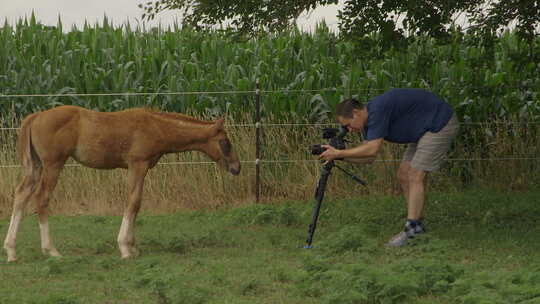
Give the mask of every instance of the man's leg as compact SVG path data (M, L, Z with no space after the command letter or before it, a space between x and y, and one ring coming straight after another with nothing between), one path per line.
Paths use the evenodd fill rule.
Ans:
M446 154L450 147L452 140L456 135L459 127L459 123L455 114L443 129L436 133L428 132L421 138L417 144L410 144L405 151L403 161L398 171L398 177L407 201L407 219L404 230L392 238L386 245L390 247L399 247L407 244L408 239L412 238L417 234L425 232L425 228L422 221L427 176L427 172L438 170Z
M425 189L426 171L416 169L412 167L410 161L403 161L398 170L398 179L403 190L407 205L407 219L404 230L393 237L386 245L390 247L400 247L406 245L409 239L414 237L417 234L425 232L425 229L422 220L423 209L425 198Z
M407 196L408 212L407 219L412 220L419 221L422 217L423 210L425 199L425 189L426 171L420 170L410 167L408 171L408 191Z
M426 171L416 169L411 167L411 163L408 161L403 161L400 166L397 174L399 182L403 192L404 197L406 201L406 205L408 212L407 218L413 220L418 220L422 218L425 198L425 184L427 177Z
M425 199L425 184L427 176L426 171L414 168L412 165L412 160L416 154L416 145L410 145L404 153L404 157L398 169L397 176L406 201L407 215L407 220L403 230L392 238L386 245L390 247L400 247L406 245L409 239L414 237L416 234L425 233L425 228L422 221L423 217L423 210Z
M409 161L404 161L406 160L402 161L399 168L398 167L397 177L401 187L407 205L408 207L409 193L409 170L411 167L411 162Z

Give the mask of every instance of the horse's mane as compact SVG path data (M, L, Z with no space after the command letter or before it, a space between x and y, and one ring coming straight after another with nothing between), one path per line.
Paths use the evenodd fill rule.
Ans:
M162 112L151 109L143 108L139 109L143 111L144 111L160 118L168 120L172 120L179 121L182 123L191 124L199 126L209 126L214 124L214 122L212 121L207 121L199 119L196 118L191 116L179 113L171 112Z

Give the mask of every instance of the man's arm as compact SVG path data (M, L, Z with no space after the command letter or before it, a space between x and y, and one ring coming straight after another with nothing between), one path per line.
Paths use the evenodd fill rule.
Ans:
M344 158L343 161L351 163L360 164L370 164L374 162L376 158L377 157L366 157L364 158ZM365 144L369 141L365 141L361 144Z
M380 139L370 140L365 143L355 147L347 149L341 150L336 149L331 146L327 145L322 145L322 147L327 149L319 157L328 161L338 158L351 159L356 159L363 160L373 158L375 158L381 147L384 138L378 138Z

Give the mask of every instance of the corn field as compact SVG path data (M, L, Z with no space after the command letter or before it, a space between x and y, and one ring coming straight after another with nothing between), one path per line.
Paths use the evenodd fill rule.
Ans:
M472 37L456 37L453 43L443 45L432 39L419 39L404 50L392 50L377 54L361 52L361 46L341 39L321 24L313 35L294 30L281 34L269 34L251 39L241 40L221 31L199 32L180 27L144 29L127 24L115 27L105 18L102 25L86 25L81 29L73 28L66 32L60 21L56 27L42 26L33 15L29 20L20 20L16 25L4 24L0 31L0 94L9 95L29 94L150 93L144 96L62 96L1 98L2 114L24 114L62 104L74 104L101 110L115 110L138 106L150 106L169 111L206 113L211 114L253 112L253 94L221 94L155 95L151 93L253 91L256 79L260 79L265 113L279 120L285 116L311 122L328 121L330 109L344 97L356 96L364 101L392 87L417 87L430 89L454 105L463 121L490 121L494 119L528 121L540 120L540 38L531 47L512 33L505 33L492 48L484 47Z

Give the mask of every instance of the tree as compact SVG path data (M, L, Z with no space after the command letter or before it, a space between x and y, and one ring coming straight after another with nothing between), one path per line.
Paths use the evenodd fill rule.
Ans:
M501 0L494 3L488 0L489 6L484 9L480 6L474 7L471 11L472 19L476 22L472 25L472 29L489 35L493 35L510 24L515 24L516 33L530 42L531 42L538 33L540 26L540 1L536 0Z
M396 1L365 0L361 1L350 1L345 3L344 8L339 14L340 24L340 28L345 35L362 37L377 32L388 38L397 38L405 35L418 34L426 34L433 37L440 37L448 35L448 25L453 23L455 15L467 9L468 1L429 0L409 1Z
M339 0L301 0L297 1L275 0L157 0L138 5L144 10L143 19L153 19L160 11L175 9L181 12L183 18L183 23L199 29L226 23L232 28L241 33L248 34L253 34L263 30L274 32L282 31L290 26L303 12L310 11L321 5L336 4Z
M341 33L345 36L361 38L374 33L379 33L389 40L411 35L423 34L439 38L447 36L454 30L469 30L486 35L493 35L515 22L517 33L531 41L537 35L540 24L540 0L534 0L377 0L344 0L344 7L338 14ZM181 11L184 23L200 29L226 23L232 28L240 33L253 34L262 30L274 32L283 30L291 26L302 13L311 11L317 7L332 4L337 4L339 0L299 0L295 1L277 0L155 0L139 5L144 11L143 19L153 19L160 11L176 9ZM466 28L460 28L456 22L457 18L464 18L470 25Z

